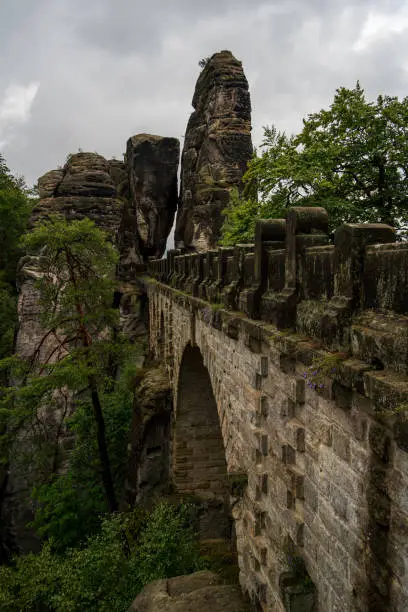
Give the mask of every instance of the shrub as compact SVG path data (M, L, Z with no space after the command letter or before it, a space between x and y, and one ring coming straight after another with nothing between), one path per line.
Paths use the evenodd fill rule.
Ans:
M0 612L125 612L142 587L152 580L189 573L205 567L205 563L200 557L194 534L188 520L190 509L186 506L176 507L160 502L148 516L137 508L133 513L108 515L103 521L100 533L89 537L84 545L68 549L60 555L53 551L52 541L45 544L39 554L30 554L16 558L12 567L0 567Z

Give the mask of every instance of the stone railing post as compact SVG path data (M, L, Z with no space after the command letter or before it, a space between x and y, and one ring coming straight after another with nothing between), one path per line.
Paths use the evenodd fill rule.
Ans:
M221 299L222 289L224 285L225 281L226 272L227 260L228 255L231 254L232 249L227 247L219 247L216 259L216 263L215 276L212 283L208 288L208 295L207 299L213 303L218 303Z
M209 300L208 290L210 285L214 281L215 277L214 270L214 258L217 256L218 252L217 250L210 250L205 253L203 281L199 286L198 295L201 299L205 300Z
M284 219L264 219L257 221L255 229L254 271L254 282L251 287L243 290L240 295L239 302L239 310L245 313L251 318L260 318L260 306L261 298L267 286L268 265L266 252L264 247L266 242L272 243L276 249L280 249L284 247L284 243L286 230L286 224Z
M149 256L147 262L147 269L150 274L159 281L160 275L160 260L158 259L154 256Z
M245 254L254 251L254 244L239 244L234 247L233 254L233 279L229 284L224 287L220 297L221 302L229 309L234 310L238 310L239 299L239 295L242 288L244 275L244 266Z
M193 280L195 273L195 260L196 254L190 253L186 255L187 264L186 262L187 276L185 282L184 289L186 293L193 293L192 288Z
M184 291L186 279L187 277L187 257L184 253L180 255L180 274L178 284L178 289Z
M345 350L349 349L351 317L354 311L362 307L364 280L364 264L366 247L371 244L388 243L395 242L396 236L394 228L384 224L344 224L336 230L335 237L334 270L334 294L323 316L322 323L322 335L325 339L325 343L332 349Z
M200 283L202 282L204 273L203 271L205 258L205 254L201 253L197 253L195 256L195 268L193 277L192 282L191 291L194 297L197 297L198 295Z
M301 258L306 247L324 245L328 243L328 216L326 210L320 207L293 207L288 210L286 222L285 257L285 286L283 290L269 298L269 318L277 327L282 329L295 327L297 304L302 298L302 289L300 281Z
M181 251L177 249L171 249L173 250L169 250L167 255L168 259L168 269L167 271L168 273L166 282L170 285L172 286L176 268L175 265L175 257L179 255Z

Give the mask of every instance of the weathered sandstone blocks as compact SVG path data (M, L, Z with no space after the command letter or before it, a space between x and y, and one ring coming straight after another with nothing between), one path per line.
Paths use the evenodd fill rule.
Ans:
M248 162L252 155L251 130L251 107L247 81L240 62L227 50L213 55L203 69L198 79L192 103L194 110L188 123L182 157L180 207L178 211L175 237L176 247L191 247L200 252L216 247L219 240L223 217L222 210L228 205L231 187L239 187Z
M175 138L160 137L148 134L139 134L130 138L127 143L126 162L128 172L132 212L135 218L140 250L145 261L150 256L161 257L164 252L168 235L172 226L178 201L177 186L177 174L179 162L179 141Z

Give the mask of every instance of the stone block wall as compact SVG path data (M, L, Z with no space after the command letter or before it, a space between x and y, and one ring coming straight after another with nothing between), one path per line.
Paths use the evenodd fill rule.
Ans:
M408 392L406 348L408 328L407 301L399 296L407 270L408 246L390 242L394 231L386 226L345 225L336 235L335 245L328 244L324 210L302 219L303 211L290 211L288 221L261 223L257 229L257 244L193 255L169 254L168 259L150 262L150 273L156 277L149 284L151 349L165 361L174 391L175 431L177 420L180 365L188 345L199 348L208 372L218 411L228 473L247 476L242 498L232 497L242 586L265 611L304 610L327 612L339 610L403 612L408 607L408 430L405 414ZM172 459L175 463L178 450L173 446Z

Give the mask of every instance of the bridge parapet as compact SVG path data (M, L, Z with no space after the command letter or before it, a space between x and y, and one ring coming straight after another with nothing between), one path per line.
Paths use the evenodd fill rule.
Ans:
M258 221L254 244L218 249L199 254L170 251L167 260L150 260L149 271L156 280L148 283L151 353L165 362L173 388L174 412L171 459L172 477L177 490L198 492L207 503L218 503L218 497L225 492L225 473L246 475L241 497L231 493L230 506L235 525L241 585L265 611L311 610L333 612L339 609L390 612L406 612L408 599L408 539L408 243L396 243L394 229L383 224L345 224L336 231L333 243L329 240L326 210L296 208L289 211L287 220ZM192 352L199 350L214 398L219 421L211 420L208 411L214 404L199 383ZM225 451L225 464L216 450L215 433L219 427Z
M383 224L344 224L335 231L334 244L329 241L327 211L318 207L295 207L288 210L287 219L259 220L256 225L254 245L238 245L233 248L221 248L204 253L184 254L180 251L169 251L167 259L149 261L149 273L158 280L186 293L230 310L243 312L248 318L275 324L278 329L291 329L317 339L330 350L347 352L364 359L367 355L381 367L391 366L399 371L408 371L408 243L397 243L394 228Z

